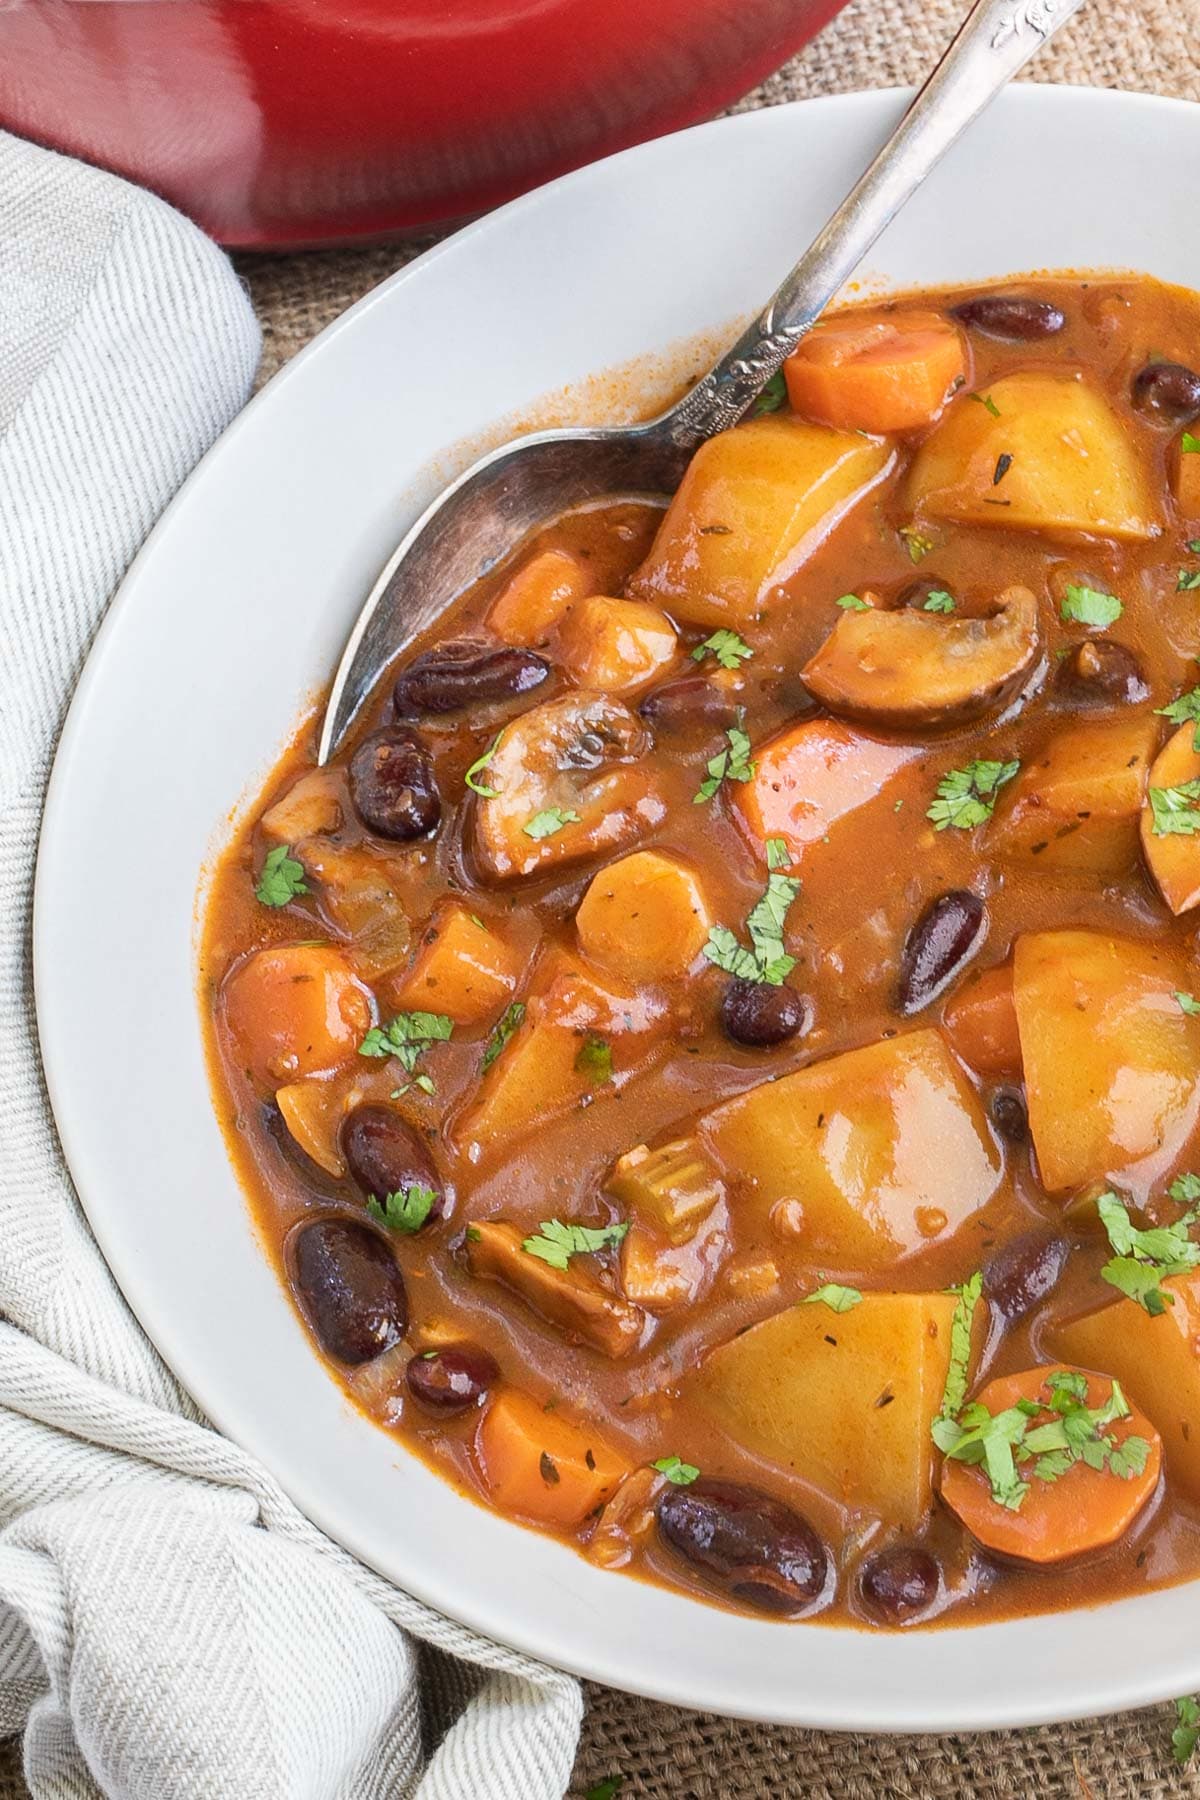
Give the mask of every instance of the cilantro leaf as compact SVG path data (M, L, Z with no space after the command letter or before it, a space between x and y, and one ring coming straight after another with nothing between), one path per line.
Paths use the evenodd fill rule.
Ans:
M848 611L863 611L872 610L868 602L854 594L845 594L837 599L835 603L838 608Z
M863 1297L860 1291L853 1287L830 1282L819 1287L801 1301L801 1304L822 1303L836 1313L844 1313L860 1303Z
M756 398L751 411L751 416L759 416L779 410L786 404L787 398L786 381L782 371L777 371L764 386Z
M486 749L466 771L464 781L467 788L484 798L493 798L498 796L500 790L478 780L477 777L491 764L500 741L501 733L497 733L495 737Z
M524 1002L512 1002L498 1020L489 1036L480 1064L480 1074L484 1073L502 1052L524 1018L526 1009Z
M954 612L956 604L951 594L945 590L932 590L923 603L923 610L934 613L949 614Z
M1166 1277L1179 1274L1200 1265L1200 1247L1189 1234L1200 1213L1200 1208L1193 1206L1171 1225L1142 1229L1133 1225L1126 1207L1114 1192L1105 1192L1097 1200L1097 1211L1115 1255L1101 1270L1102 1278L1153 1317L1161 1316L1174 1297L1161 1289L1160 1282ZM1190 1197L1191 1191L1185 1181L1175 1183L1169 1191L1177 1201Z
M728 670L737 670L741 663L754 655L753 649L734 631L721 627L690 653L693 661L702 662L706 654L711 653L721 668Z
M968 397L984 406L993 418L999 418L1002 414L991 396L975 392Z
M1176 592L1185 592L1200 589L1200 570L1190 571L1181 567L1177 572Z
M743 783L750 781L755 774L756 764L750 757L751 742L742 727L743 713L739 710L736 723L726 730L727 747L707 762L707 776L692 799L695 805L711 800L725 780Z
M359 1045L359 1055L377 1058L394 1057L413 1079L411 1083L427 1094L435 1091L433 1082L427 1074L416 1073L419 1057L430 1043L450 1040L454 1028L452 1020L447 1016L421 1011L398 1014L384 1027L371 1027ZM407 1087L396 1090L396 1097L404 1093Z
M938 784L937 797L925 814L940 831L948 828L971 829L986 822L992 816L999 790L1016 776L1021 765L1018 760L1003 761L977 759L964 768L950 771Z
M768 870L773 872L786 868L791 864L792 858L785 839L781 837L771 837L766 840L765 849Z
M1200 686L1197 686L1162 708L1155 709L1157 715L1164 716L1177 726L1191 721L1196 726L1193 736L1193 749L1200 753Z
M668 1455L651 1463L651 1467L664 1475L673 1485L688 1486L698 1479L700 1472L699 1467L684 1462L676 1455Z
M255 891L255 897L261 904L273 908L283 907L296 897L310 892L304 878L304 865L292 857L289 845L280 845L267 853Z
M581 822L581 816L576 810L553 807L535 813L522 827L523 833L535 840L541 840L552 836L569 824Z
M416 1232L427 1220L438 1196L434 1189L415 1183L408 1187L387 1195L382 1203L373 1195L368 1198L367 1209L370 1216L394 1231L408 1234Z
M966 1398L975 1310L982 1293L982 1271L977 1271L957 1289L957 1300L951 1324L950 1354L940 1413L943 1418L950 1419L960 1413Z
M1104 627L1110 626L1122 616L1123 604L1117 597L1083 585L1072 584L1067 586L1060 608L1062 619L1067 622L1081 623L1089 626Z
M905 544L911 561L915 564L920 562L933 548L933 540L922 533L915 526L906 526L898 528L898 535Z
M1182 435L1180 448L1183 454L1191 454L1200 453L1200 438L1185 430Z
M627 1221L598 1228L582 1226L551 1219L540 1223L540 1234L524 1238L522 1247L525 1252L543 1261L553 1268L563 1271L567 1270L570 1257L577 1254L593 1253L618 1244L623 1240L629 1228Z
M785 950L783 932L787 913L800 889L800 881L772 869L768 876L767 887L746 919L753 949L747 950L728 927L716 924L710 930L702 952L708 961L738 979L780 987L795 964L795 959ZM768 865L787 851L782 839L768 841Z
M1148 797L1151 809L1151 832L1156 836L1179 835L1192 835L1200 830L1200 810L1196 807L1200 798L1200 778L1171 787L1148 788Z
M1183 991L1175 991L1174 996L1181 1009L1186 1015L1193 1016L1200 1015L1200 1000L1191 994Z
M1175 1701L1178 1723L1173 1731L1171 1740L1174 1758L1180 1766L1190 1761L1200 1740L1200 1706L1193 1697L1181 1697Z
M611 1046L604 1038L594 1033L588 1033L575 1057L574 1066L576 1072L587 1076L597 1086L613 1079Z

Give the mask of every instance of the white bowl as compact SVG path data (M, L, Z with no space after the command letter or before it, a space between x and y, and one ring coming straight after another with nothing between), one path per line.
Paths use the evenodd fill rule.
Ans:
M572 175L467 229L376 290L291 363L236 422L184 487L133 566L93 650L59 747L43 831L35 923L38 1002L47 1077L66 1153L95 1234L142 1325L211 1419L265 1463L305 1511L334 1538L424 1600L492 1636L576 1672L670 1702L790 1724L857 1729L958 1729L1031 1723L1147 1702L1200 1687L1195 1595L1187 1586L1051 1617L897 1635L751 1620L595 1568L567 1549L466 1502L348 1405L319 1362L257 1243L213 1113L198 1029L195 971L197 899L207 858L332 669L351 620L379 565L433 485L434 453L592 374L723 324L762 301L899 116L903 95L876 93L780 106L658 141ZM1196 273L1191 197L1200 190L1200 113L1187 104L1105 92L1022 87L1002 95L879 244L870 272L896 284L965 280L1046 268L1126 266L1186 284ZM603 416L604 384L585 389L585 410Z

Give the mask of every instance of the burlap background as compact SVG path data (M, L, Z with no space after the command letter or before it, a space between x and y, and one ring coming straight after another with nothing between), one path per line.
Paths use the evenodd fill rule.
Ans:
M974 1736L876 1739L757 1727L641 1701L614 1691L591 1686L573 1796L609 1776L622 1777L621 1800L774 1800L778 1795L814 1800L1001 1800L1037 1795L1054 1800L1158 1800L1184 1795L1200 1798L1200 1758L1194 1772L1174 1769L1169 1744L1174 1711L1168 1707L1075 1726ZM1200 0L1092 0L1035 65L1035 79L1142 90L1200 100ZM917 81L933 63L965 10L965 0L853 0L841 16L806 50L740 103L738 110L826 93ZM272 258L246 255L239 261L264 327L264 380L340 312L433 240L410 245ZM23 1800L19 1749L0 1746L0 1800ZM720 1631L720 1615L712 1614L704 1628Z

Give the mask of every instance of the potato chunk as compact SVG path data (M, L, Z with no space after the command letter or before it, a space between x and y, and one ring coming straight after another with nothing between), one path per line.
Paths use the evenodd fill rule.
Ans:
M857 1511L867 1511L907 1530L918 1528L931 1507L934 1458L930 1427L939 1410L949 1364L954 1295L938 1293L865 1294L859 1304L838 1315L820 1302L790 1306L709 1353L690 1385L695 1400L732 1439L788 1473L795 1474Z
M993 1197L1003 1172L977 1096L936 1030L928 1029L889 1039L820 1062L752 1089L714 1109L703 1122L704 1135L727 1170L749 1184L739 1211L766 1214L779 1200L797 1201L804 1217L798 1244L807 1259L822 1258L835 1267L878 1268L951 1236Z
M796 861L808 845L820 842L837 821L864 805L882 798L895 774L924 753L920 746L885 742L864 736L836 720L814 719L789 728L753 751L757 770L751 781L738 787L733 803L754 847L762 854L766 838L781 837Z
M559 638L560 661L569 676L581 687L601 692L627 694L648 685L675 656L678 641L673 625L660 608L643 601L596 595L574 604L563 625Z
M339 1180L346 1175L346 1165L340 1149L339 1134L345 1115L361 1099L360 1091L322 1078L310 1078L290 1083L276 1090L275 1102L291 1137L313 1162Z
M1023 1060L1030 1127L1043 1183L1052 1192L1128 1174L1144 1164L1149 1175L1174 1161L1196 1121L1200 1096L1200 1020L1185 1015L1174 995L1190 983L1174 957L1159 947L1081 930L1033 933L1017 939L1014 956L1014 993Z
M639 1309L603 1285L582 1261L572 1257L566 1269L559 1269L523 1249L525 1233L507 1222L481 1221L468 1228L464 1248L467 1265L472 1275L499 1281L526 1302L535 1313L570 1336L615 1359L637 1348L645 1317Z
M655 849L635 853L609 865L594 877L575 915L580 947L593 962L635 983L666 981L685 975L701 953L712 921L696 873L678 860Z
M593 585L591 574L580 559L563 549L549 549L535 556L518 568L493 603L487 618L488 627L504 642L521 647L542 645L561 621L570 605L590 592Z
M1103 396L1081 379L1056 373L1024 372L1003 377L988 388L991 408L963 393L916 454L906 485L906 504L918 516L966 524L1026 528L1056 536L1098 535L1124 541L1150 539L1161 531L1161 505L1138 447Z
M706 441L694 455L645 561L629 585L629 593L662 605L673 615L699 625L742 627L759 615L771 587L786 580L839 521L891 468L895 455L887 444L850 433L837 432L788 417L769 417L749 421Z
M1182 434L1172 455L1172 484L1178 510L1189 521L1200 520L1200 453L1182 450Z
M475 919L464 905L452 901L440 908L423 932L416 958L393 988L392 996L399 1010L426 1010L446 1015L459 1024L472 1024L495 1016L509 999L521 970L520 958L501 938Z
M1131 1300L1119 1298L1050 1331L1048 1340L1056 1356L1116 1378L1153 1423L1162 1438L1169 1477L1200 1500L1200 1271L1166 1279L1162 1287L1175 1301L1155 1318Z
M262 816L260 823L265 834L276 844L298 845L307 838L328 834L340 829L343 817L340 801L340 779L336 770L324 768L310 771L301 777Z
M1038 655L1037 605L1032 592L1016 586L999 596L997 613L989 618L945 618L914 608L843 610L829 637L801 673L810 692L832 710L884 726L946 728L967 723L1011 699Z
M1144 714L1075 727L1057 734L1036 762L1026 763L1001 804L1002 809L988 835L988 851L1003 860L1054 873L1069 871L1107 880L1127 872L1138 857L1138 828L1148 772L1158 736L1155 718Z
M971 975L948 1004L943 1015L943 1028L954 1050L978 1075L1019 1076L1022 1068L1020 1043L1013 993L1013 975L1011 961Z
M1200 904L1200 835L1156 831L1153 808L1148 798L1141 815L1140 834L1145 860L1164 900L1174 915L1179 915ZM1193 747L1196 725L1189 721L1172 734L1151 767L1147 785L1150 790L1173 789L1200 778L1200 756Z

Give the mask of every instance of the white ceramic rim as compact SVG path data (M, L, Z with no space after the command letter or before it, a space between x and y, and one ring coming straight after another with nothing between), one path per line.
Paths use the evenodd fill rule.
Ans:
M211 1115L195 1024L193 917L196 870L272 757L333 657L375 566L430 490L429 454L495 418L464 412L460 383L445 386L440 431L399 462L390 504L328 544L328 566L312 577L312 605L292 607L277 687L261 690L266 724L202 830L182 816L238 734L250 692L200 637L195 614L207 595L216 621L224 607L251 649L257 628L253 563L270 535L271 569L303 599L308 567L286 557L324 501L351 516L372 471L357 471L353 416L369 435L396 382L423 422L437 395L420 389L430 339L404 343L413 319L469 363L462 283L475 279L507 354L502 369L519 402L588 373L587 333L556 318L533 331L510 292L535 279L554 294L554 252L576 237L583 269L559 281L564 303L615 282L603 259L648 233L659 255L629 322L594 325L609 364L728 318L760 298L896 118L906 96L893 91L821 99L739 116L628 151L524 197L440 245L359 302L296 357L226 432L165 513L121 586L79 682L55 760L39 853L34 929L36 991L46 1079L65 1152L92 1229L132 1309L176 1375L218 1427L264 1462L303 1511L340 1543L430 1605L491 1637L581 1675L666 1702L785 1724L876 1731L961 1730L1030 1724L1144 1704L1200 1686L1200 1646L1190 1589L1172 1588L1088 1610L993 1625L901 1635L774 1624L719 1613L647 1584L611 1578L560 1545L511 1525L460 1498L349 1407L317 1361L256 1242ZM1008 90L883 240L871 265L900 285L1039 267L1144 266L1170 280L1189 278L1183 200L1200 178L1200 115L1187 103L1094 90L1023 87ZM737 256L695 246L704 195L741 201L737 217L712 214ZM157 806L154 856L131 863L119 824ZM175 743L177 726L185 746L164 818L159 755L147 769L144 744ZM1073 211L1056 191L1030 214L1031 172L1048 169L1080 199ZM955 251L933 260L920 236L954 218ZM780 166L806 167L805 193L777 193ZM280 496L279 463L299 445L300 465L288 469L290 515ZM1149 174L1170 166L1176 214ZM181 670L198 686L199 705L180 709ZM84 903L71 877L82 864L90 873ZM975 205L953 213L964 181ZM993 178L999 157L1017 194Z

